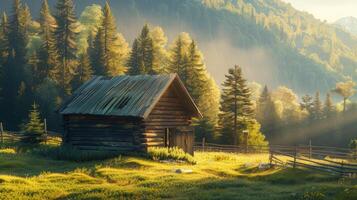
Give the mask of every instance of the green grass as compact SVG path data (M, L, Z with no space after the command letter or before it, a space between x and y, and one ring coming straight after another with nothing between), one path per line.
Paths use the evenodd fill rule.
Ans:
M268 155L262 154L239 155L222 153L196 153L194 157L196 164L171 162L165 162L154 161L141 157L120 156L102 161L79 162L55 160L32 153L17 153L11 149L2 149L0 153L0 199L172 199L245 199L249 200L264 199L284 200L295 199L309 200L314 199L357 199L357 186L355 180L345 179L326 174L321 174L303 170L285 169L275 168L277 169L259 170L257 167L260 162L268 162ZM192 169L193 173L175 173L175 169Z

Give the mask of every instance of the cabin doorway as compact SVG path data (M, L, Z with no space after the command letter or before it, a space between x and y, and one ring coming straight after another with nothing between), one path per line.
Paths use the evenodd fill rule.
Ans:
M193 134L194 136L193 128L191 127L177 127L175 128L166 128L165 130L164 143L165 147L178 147L182 149L187 153L193 155L193 149L194 139Z

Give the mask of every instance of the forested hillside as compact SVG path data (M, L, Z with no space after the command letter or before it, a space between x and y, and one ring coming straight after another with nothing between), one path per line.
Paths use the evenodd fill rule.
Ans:
M357 35L357 18L351 16L349 17L345 17L338 20L333 24L353 34Z
M249 79L272 86L285 85L300 93L313 92L317 90L324 92L328 90L335 84L336 80L340 80L348 76L357 77L356 71L357 65L357 39L339 29L315 19L312 15L298 11L289 5L278 0L170 0L135 0L131 1L121 0L109 1L114 15L117 19L118 29L130 43L144 23L160 25L171 40L181 31L189 32L198 42L204 54L208 69L220 84L223 80L226 69L236 63L240 63ZM104 0L82 0L76 4L77 13L93 3L104 4ZM32 2L28 5L36 12L41 5ZM9 8L5 2L1 2L0 7ZM55 1L50 1L50 5L54 5Z
M331 135L336 136L335 142L344 145L353 138L354 118L357 106L352 100L355 93L355 83L352 79L356 76L356 38L340 29L314 19L311 15L297 11L287 4L273 0L264 1L154 0L113 1L106 3L102 1L75 1L71 0L41 1L40 5L19 0L12 0L10 5L2 5L6 10L1 17L0 32L0 122L3 122L8 130L19 130L26 131L26 124L30 121L27 113L32 104L47 121L49 129L61 131L60 115L53 112L71 96L76 89L94 75L115 76L177 73L190 93L203 115L203 119L194 119L193 124L196 128L196 139L200 140L204 137L209 141L238 144L243 142L242 134L245 129L250 132L249 142L253 144L266 144L265 136L271 142L306 142L310 137L322 142ZM327 123L329 127L315 128L327 120L333 120L337 123ZM326 94L326 99L323 104L320 98ZM343 103L332 103L338 99Z

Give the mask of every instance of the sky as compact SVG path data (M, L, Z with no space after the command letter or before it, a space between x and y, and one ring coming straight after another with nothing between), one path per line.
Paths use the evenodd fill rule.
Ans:
M326 20L331 23L343 17L352 16L357 18L357 0L284 0L282 1L289 2L294 6L292 7L294 7L299 10L306 11L312 14L317 18L322 20Z

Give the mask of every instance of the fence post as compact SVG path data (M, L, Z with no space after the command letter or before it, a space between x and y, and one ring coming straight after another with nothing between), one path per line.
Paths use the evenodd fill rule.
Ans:
M205 137L203 137L202 140L202 150L204 153L205 149Z
M45 139L45 144L47 144L47 140L48 138L47 133L48 135L47 130L47 121L45 117L44 121L44 125Z
M313 158L312 157L312 143L310 138L309 143L309 159Z
M341 171L340 172L342 177L344 174L344 162L342 160L341 165Z
M270 163L270 167L272 167L273 161L273 151L270 150L270 159L269 157Z
M3 128L3 124L4 123L0 122L0 127L1 141L2 145L4 143L3 136L4 131Z
M244 136L244 140L245 144L244 143L245 147L245 153L248 153L248 134L249 134L248 130L244 130L243 132Z
M293 168L296 168L296 164L297 150L297 146L295 146L294 159Z

